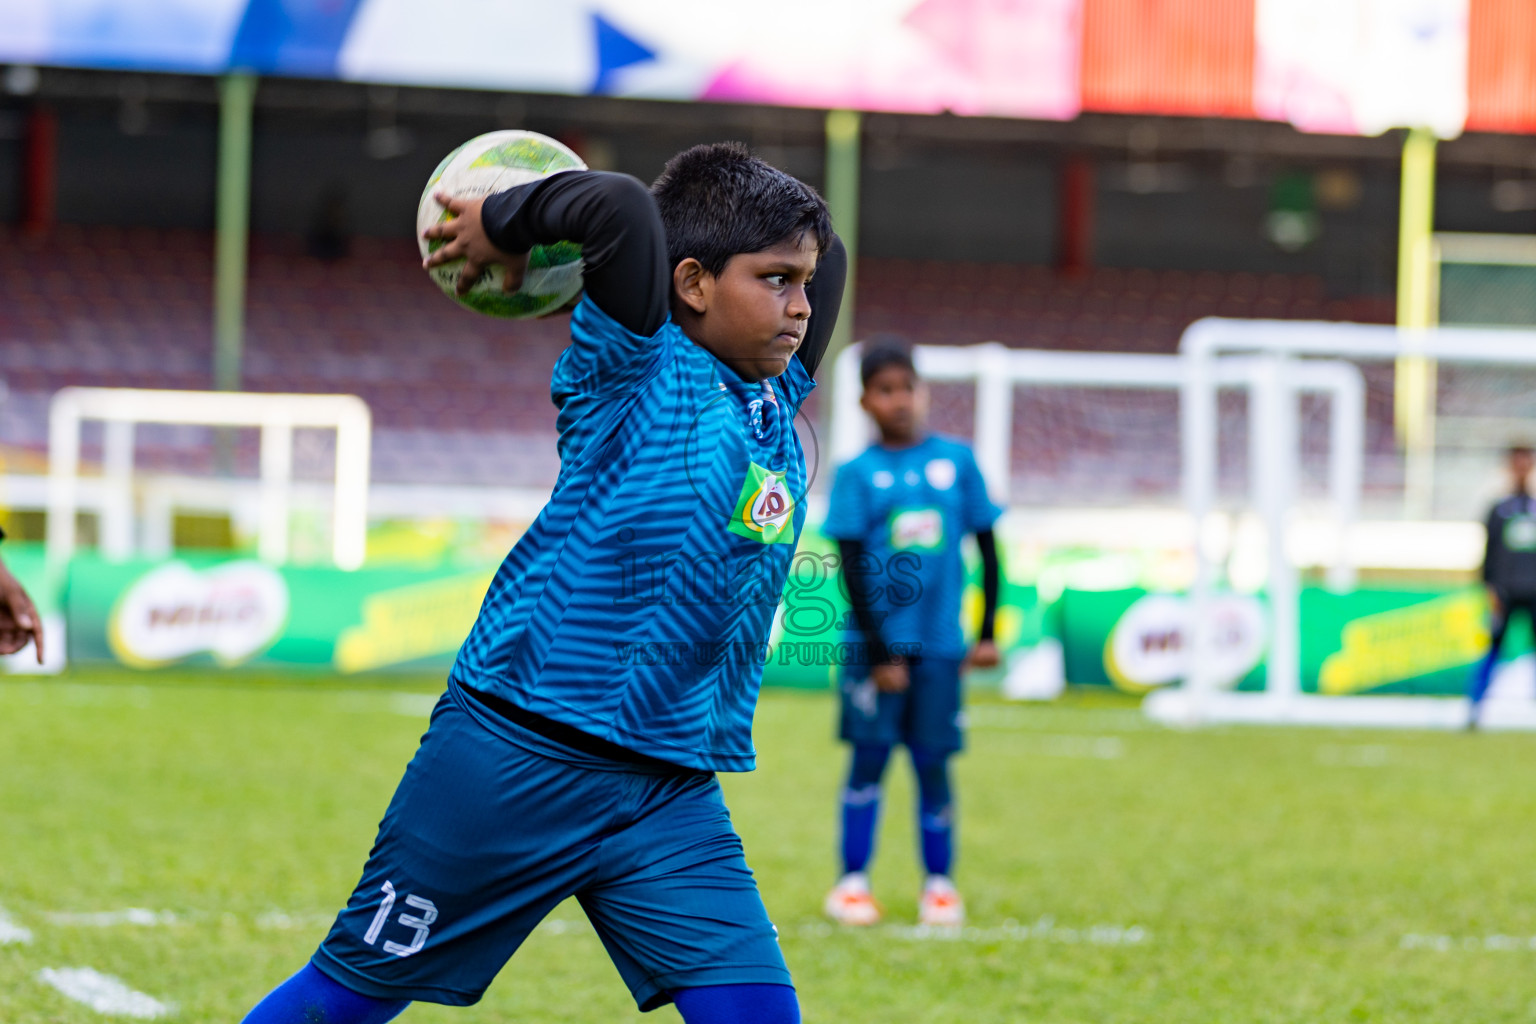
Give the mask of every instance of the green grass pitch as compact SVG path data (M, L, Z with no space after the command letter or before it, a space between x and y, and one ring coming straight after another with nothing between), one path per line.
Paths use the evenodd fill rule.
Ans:
M909 778L904 765L891 780L874 879L892 924L863 932L838 932L820 921L819 904L834 875L834 809L843 757L831 738L832 704L825 694L768 692L758 715L759 772L725 779L733 814L782 937L808 1022L1406 1022L1533 1021L1536 1009L1536 738L1242 728L1181 733L1149 727L1131 707L1079 696L1049 708L975 701L970 749L960 762L961 881L973 926L949 939L912 929L917 885ZM173 1021L232 1021L305 960L356 879L380 815L423 726L436 684L303 681L171 674L144 677L78 673L54 681L0 680L0 923L0 1020L10 1024L109 1020L37 979L42 968L89 967L177 1007ZM613 1022L678 1019L671 1008L642 1019L577 909L568 903L531 937L476 1008L412 1007L403 1021Z

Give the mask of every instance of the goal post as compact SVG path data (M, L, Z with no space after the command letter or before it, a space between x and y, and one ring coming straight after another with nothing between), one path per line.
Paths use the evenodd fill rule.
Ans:
M1084 388L1183 394L1190 362L1179 355L1068 352L1008 348L996 342L964 347L915 346L912 351L917 374L929 383L962 383L975 387L973 446L993 500L1005 507L1015 503L1012 484L1014 470L1031 459L1029 451L1015 456L1012 423L1037 415L1028 397L1019 399L1019 389ZM1366 428L1365 383L1357 367L1345 361L1318 359L1294 367L1282 383L1274 374L1270 359L1234 354L1214 361L1209 368L1213 388L1243 392L1264 408L1282 409L1305 393L1326 399L1330 412L1326 487L1328 514L1336 539L1328 566L1330 584L1341 588L1353 585L1353 568L1339 539L1345 536L1359 517ZM858 344L841 352L837 372L831 455L834 466L854 457L870 442L872 425L859 407ZM1270 487L1265 451L1277 444L1267 417L1250 434L1250 487L1258 491ZM1200 429L1216 430L1213 408L1211 424Z
M91 420L104 422L103 467L102 550L111 559L132 555L134 531L133 493L134 431L138 423L223 427L253 427L261 430L258 553L264 560L280 565L289 559L289 516L293 471L293 431L297 428L333 429L336 433L332 558L338 569L358 569L365 559L371 448L371 412L357 396L66 387L54 394L49 413L49 465L45 548L49 581L57 587L76 548L76 513L78 509L82 424Z
M1041 524L1055 535L1083 536L1062 524L1109 520L1145 539L1137 523L1158 521L1158 545L1188 551L1189 573L1163 574L1151 591L1188 591L1181 669L1146 699L1147 714L1167 722L1285 722L1366 726L1459 727L1467 722L1465 698L1412 695L1416 687L1447 695L1479 632L1477 595L1440 587L1474 568L1499 454L1525 426L1536 426L1536 330L1451 326L1418 330L1335 322L1211 320L1192 325L1175 355L1031 351L1000 346L916 346L913 361L927 383L964 391L965 402L947 402L948 429L971 434L992 496L1011 511L1004 530ZM1429 359L1438 367L1439 439L1432 452L1439 486L1429 519L1404 519L1409 456L1391 432L1395 368L1404 357ZM1121 502L1112 513L1076 502L1060 468L1063 444L1068 463L1101 465L1078 445L1121 445L1118 467L1137 472L1123 452L1148 450L1140 433L1175 451L1178 486L1157 492L1152 503ZM837 377L831 457L835 464L853 457L869 442L871 425L858 404L857 348L848 349ZM1261 668L1239 687L1226 646L1235 596L1255 610ZM1410 608L1419 616L1442 615L1442 604L1457 616L1456 623L1433 624L1455 643L1428 653L1402 650L1388 635ZM1068 431L1055 438L1057 469L1034 473L1053 454L1021 440L1060 410L1101 430L1090 438ZM1392 583L1357 589L1356 570L1363 565L1389 574L1387 579L1432 578L1435 594L1394 596ZM1536 728L1536 701L1505 701L1483 719L1493 728ZM1156 423L1122 414L1160 393ZM1402 662L1390 672L1349 659L1378 655ZM1354 638L1368 634L1381 650L1362 656ZM1322 572L1321 585L1303 588L1303 569Z
M1536 239L1529 235L1463 232L1439 232L1423 236L1423 287L1407 307L1399 305L1399 323L1406 327L1463 326L1536 327ZM1440 389L1456 386L1432 357L1405 357L1399 362L1394 395L1395 419L1405 452L1404 506L1409 515L1432 515L1437 495L1460 486L1462 481L1446 480L1441 461L1448 441L1453 447L1461 437L1456 408L1447 408Z
M1148 714L1167 721L1253 721L1376 726L1457 727L1466 723L1466 701L1458 698L1322 695L1301 692L1299 574L1284 542L1296 501L1293 478L1297 440L1294 403L1283 398L1284 382L1316 360L1346 360L1362 366L1392 366L1402 357L1426 358L1448 371L1475 369L1493 372L1498 378L1536 381L1536 330L1483 327L1444 327L1410 331L1391 326L1325 322L1207 319L1192 324L1182 339L1181 435L1186 508L1194 523L1207 523L1217 511L1217 466L1219 435L1216 399L1219 365L1236 354L1261 359L1268 368L1253 419L1265 436L1263 485L1253 495L1269 542L1268 592L1272 619L1266 686L1260 693L1222 691L1208 670L1212 641L1208 611L1218 589L1217 566L1207 544L1196 543L1196 571L1190 598L1194 609L1193 668L1183 687L1154 693L1147 701ZM1489 425L1489 445L1506 422L1493 391L1479 396ZM1536 707L1504 711L1498 724L1510 727L1536 727Z

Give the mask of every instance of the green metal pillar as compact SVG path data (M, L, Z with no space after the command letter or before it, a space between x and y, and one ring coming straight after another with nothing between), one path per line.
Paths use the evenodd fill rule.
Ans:
M217 188L214 287L214 344L213 377L215 390L240 390L245 302L253 102L257 79L252 73L239 71L220 78L220 126Z
M825 119L826 152L825 194L835 229L847 249L848 271L839 318L821 366L822 390L822 420L824 436L830 442L836 390L836 358L852 340L857 297L855 288L859 225L861 113L850 110L830 110Z
M1425 330L1438 324L1433 228L1435 181L1436 138L1428 128L1410 129L1403 148L1400 206L1399 260L1397 290L1397 324L1402 329ZM1433 479L1436 424L1437 368L1434 360L1423 356L1402 356L1397 360L1395 387L1395 419L1399 439L1405 450L1405 512L1415 519L1433 515Z

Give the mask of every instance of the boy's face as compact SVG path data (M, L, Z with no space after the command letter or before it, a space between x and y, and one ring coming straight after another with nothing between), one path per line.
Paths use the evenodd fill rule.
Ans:
M1517 488L1524 489L1536 463L1532 453L1520 450L1509 453L1508 460L1508 466L1511 477Z
M783 374L803 340L811 311L806 288L816 269L818 257L816 237L808 232L760 252L733 255L718 276L703 270L695 260L684 260L674 269L674 291L679 302L680 324L690 338L721 360L743 379L754 382Z
M883 439L900 443L914 439L922 424L924 395L920 380L910 369L899 365L889 365L877 371L866 383L860 405L873 419Z

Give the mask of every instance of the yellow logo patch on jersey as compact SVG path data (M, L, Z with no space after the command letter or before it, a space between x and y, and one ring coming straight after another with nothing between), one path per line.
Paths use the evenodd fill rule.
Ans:
M794 543L795 536L793 516L796 504L788 489L786 475L769 470L753 462L743 483L733 515L728 528L733 533L766 544Z

